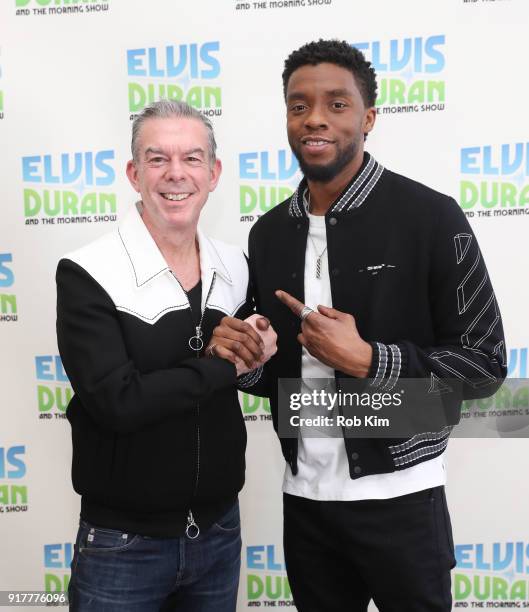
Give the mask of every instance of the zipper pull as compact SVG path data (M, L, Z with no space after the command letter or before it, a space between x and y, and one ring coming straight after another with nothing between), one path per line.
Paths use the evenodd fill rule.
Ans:
M188 538L193 540L197 538L200 534L200 530L198 526L195 522L191 509L190 509L188 514L187 521L187 525L185 533Z
M196 334L189 339L189 344L190 348L198 353L202 350L204 344L202 338L203 333L200 326L196 326Z

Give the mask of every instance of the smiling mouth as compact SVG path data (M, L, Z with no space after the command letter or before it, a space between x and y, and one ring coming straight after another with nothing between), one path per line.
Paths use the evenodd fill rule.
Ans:
M310 147L322 147L327 145L332 144L332 141L319 139L315 138L307 138L302 140L302 144L305 146Z
M192 194L188 193L161 193L162 197L167 200L174 201L181 201L186 199Z

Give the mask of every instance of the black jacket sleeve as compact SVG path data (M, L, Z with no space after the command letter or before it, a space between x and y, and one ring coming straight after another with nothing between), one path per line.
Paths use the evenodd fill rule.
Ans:
M506 375L506 349L500 312L484 261L475 236L464 214L453 199L440 205L431 247L430 260L429 294L431 315L436 337L434 346L420 347L405 339L389 345L379 342L373 342L373 361L369 377L374 379L374 385L388 389L393 388L400 377L431 379L432 389L443 386L443 379L453 379L459 381L463 399L486 397L495 392Z
M185 411L193 409L204 398L219 389L236 385L236 372L233 365L221 359L203 359L189 358L178 363L177 367L146 373L139 372L127 352L115 305L107 293L82 267L67 259L59 261L56 278L57 284L57 333L59 350L65 369L73 388L83 407L101 427L120 433L130 433Z

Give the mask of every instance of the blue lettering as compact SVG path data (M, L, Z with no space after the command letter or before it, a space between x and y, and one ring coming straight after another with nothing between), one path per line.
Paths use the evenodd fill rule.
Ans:
M52 381L54 380L54 376L51 370L51 364L53 360L53 356L35 356L36 376L37 380Z
M154 77L161 77L165 76L164 70L157 67L156 60L157 51L156 48L149 48L148 51L149 76Z
M473 545L469 544L464 545L455 545L455 554L457 566L460 569L472 569L473 565L469 557L473 549Z
M179 49L179 61L177 65L175 65L175 50L177 47L172 46L166 47L167 76L171 77L175 77L182 73L187 63L187 45L181 45L177 48Z
M11 286L14 282L14 275L13 271L6 266L5 263L9 263L13 261L12 254L8 253L0 253L0 287L7 287Z
M479 163L477 157L480 152L480 147L470 147L461 149L461 173L466 174L479 174L480 172Z
M51 155L43 155L44 165L44 182L48 184L54 184L60 182L60 177L53 175L52 170L52 160Z
M276 563L275 560L275 546L271 545L267 545L267 570L279 571L283 569L282 564Z
M265 565L262 559L262 553L264 553L265 547L263 546L247 546L247 563L248 569L265 570Z
M61 166L62 178L64 183L73 183L81 176L83 165L82 153L77 153L73 154L74 166L72 171L69 166L69 162L71 158L71 155L67 153L63 153L61 156Z
M491 175L499 175L499 168L492 165L492 146L484 146L483 149L483 173Z
M490 563L484 561L483 556L483 544L476 544L476 566L475 564L476 569L481 570L490 570Z
M508 376L512 376L518 368L518 378L527 378L528 368L527 369L528 359L527 361L528 353L528 348L523 348L521 349L510 349L509 353L508 364Z
M60 553L62 548L62 544L51 544L47 545L44 545L44 564L46 568L62 568L62 563L60 559Z
M204 64L205 64L211 68L202 70L202 77L212 79L218 77L220 73L220 64L219 60L211 55L212 52L219 51L220 46L218 41L213 42L209 42L202 45L200 52L200 58Z
M440 46L445 44L445 35L430 36L426 41L425 47L425 51L428 56L435 61L435 63L425 65L425 72L430 73L441 72L445 66L445 58L443 53L434 47Z
M51 568L60 569L65 568L69 569L73 559L73 547L72 543L67 543L63 544L52 544L44 545L44 564L46 568Z
M28 156L22 158L22 166L23 182L33 182L37 183L42 182L42 180L39 174L37 166L41 158L40 156Z
M258 179L259 177L257 169L255 167L255 162L257 161L258 153L240 153L239 156L239 160L240 178L245 179Z
M25 446L13 446L15 447L8 448L6 453L5 448L0 447L0 479L7 478L21 478L26 474L26 469L24 461L17 458L17 455L24 455L25 451ZM15 470L6 469L6 464L12 466Z
M103 186L111 185L115 180L115 169L104 161L108 160L114 160L114 150L105 150L97 153L95 159L95 167L104 175L98 177L96 180L96 185Z
M145 56L145 49L133 49L127 51L127 65L128 75L133 76L146 76L147 74L146 70L142 66L143 56Z

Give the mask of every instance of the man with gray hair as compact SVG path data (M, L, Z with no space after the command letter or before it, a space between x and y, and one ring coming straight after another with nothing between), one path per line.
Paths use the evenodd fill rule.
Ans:
M252 383L253 371L275 351L275 336L271 328L261 337L253 328L256 314L245 327L255 343L256 359L249 369L241 360L218 358L213 347L204 355L213 330L226 314L243 319L253 312L247 297L248 269L242 249L207 238L197 227L201 210L217 184L221 171L211 122L200 113L183 102L159 101L145 108L132 124L132 158L127 165L127 177L142 199L126 213L117 230L62 258L57 269L57 328L59 351L75 393L66 412L72 427L73 452L72 475L74 488L81 496L81 521L76 541L69 592L71 610L146 612L168 610L234 612L239 578L241 538L237 495L244 483L245 428L236 389Z

